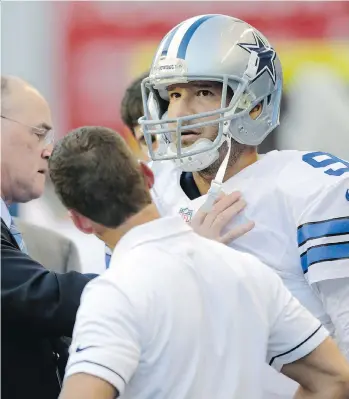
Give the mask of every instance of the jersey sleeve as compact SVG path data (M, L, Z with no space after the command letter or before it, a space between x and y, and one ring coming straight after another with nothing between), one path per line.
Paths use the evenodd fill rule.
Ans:
M310 284L316 283L321 281L349 277L349 175L347 172L345 177L338 179L331 185L325 185L319 194L303 211L297 222L297 242L299 251L301 267L306 278Z
M330 317L335 328L334 337L341 351L349 362L349 278L344 278L339 280L329 280L320 282L316 284L318 291L326 312Z
M80 308L78 312L74 330L72 344L70 348L70 355L66 370L65 378L77 373L86 373L100 378L108 382L117 389L120 395L124 392L125 386L129 381L138 365L141 349L138 324L135 309L127 294L114 283L108 279L108 273L113 270L108 270L103 276L98 278L91 284L87 286L83 294Z

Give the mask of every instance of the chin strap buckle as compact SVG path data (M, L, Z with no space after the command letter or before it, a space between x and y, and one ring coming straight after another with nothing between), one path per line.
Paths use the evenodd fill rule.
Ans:
M207 197L205 202L201 208L202 211L207 212L211 211L214 204L216 200L219 196L222 191L222 185L219 181L213 180L211 183L210 189L207 193Z

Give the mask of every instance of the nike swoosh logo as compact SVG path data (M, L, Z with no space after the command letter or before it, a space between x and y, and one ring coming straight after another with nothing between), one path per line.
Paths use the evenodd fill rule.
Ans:
M90 348L94 348L96 346L88 346L86 347L77 347L76 352L80 352Z
M347 201L349 201L349 188L346 192L346 195L345 196Z

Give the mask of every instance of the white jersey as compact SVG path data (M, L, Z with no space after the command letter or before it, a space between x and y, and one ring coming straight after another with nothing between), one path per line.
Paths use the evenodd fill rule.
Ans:
M123 399L200 399L207 398L224 399L261 398L261 371L265 360L279 370L283 364L292 362L312 352L329 334L314 317L294 299L282 283L280 278L253 256L236 251L217 243L198 236L177 216L157 220L137 227L128 232L117 245L112 257L110 269L89 284L84 291L77 316L66 374L66 378L75 373L86 373L106 380L116 388Z
M328 154L317 152L312 153L295 151L272 151L228 180L223 185L223 191L229 193L238 189L248 204L242 215L233 219L229 228L247 219L254 221L255 225L253 230L231 243L230 246L241 251L253 254L277 272L291 292L333 333L333 327L312 284L323 280L349 277L349 163ZM190 201L179 184L181 171L170 162L153 162L155 174L154 199L163 214L181 214L186 221L190 221L196 211L202 206L206 199L206 195Z
M241 191L247 203L247 207L242 214L234 218L228 229L249 219L255 222L255 228L229 245L234 248L255 255L279 274L285 284L296 298L317 317L333 336L334 327L330 318L325 311L314 283L349 276L349 163L328 154L293 151L272 151L224 183L223 190L227 193L237 190ZM155 173L154 200L163 215L179 213L188 223L206 199L206 195L190 201L180 186L181 171L170 161L152 163L152 168ZM267 366L264 370L265 398L292 398L298 385L282 375L277 375Z

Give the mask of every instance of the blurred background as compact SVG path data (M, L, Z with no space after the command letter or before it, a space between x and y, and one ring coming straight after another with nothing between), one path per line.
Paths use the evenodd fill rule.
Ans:
M1 30L1 73L20 76L38 88L48 100L52 109L57 137L61 137L71 129L83 125L102 125L114 128L127 139L133 149L136 145L131 135L120 119L120 104L126 88L136 77L148 70L157 45L165 33L182 20L198 14L217 13L227 14L245 20L264 33L277 51L283 66L285 82L281 119L281 125L260 148L261 153L274 149L323 150L349 160L349 2L314 2L286 1L274 2L251 1L236 2L202 1L196 2L170 1L84 2L11 1L2 3ZM78 246L84 272L104 270L104 245L92 236L84 235L74 228L48 182L44 197L13 209L25 220L58 231L71 238Z

